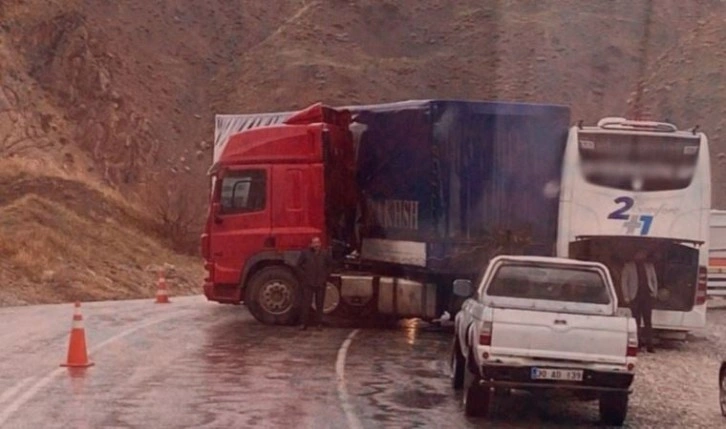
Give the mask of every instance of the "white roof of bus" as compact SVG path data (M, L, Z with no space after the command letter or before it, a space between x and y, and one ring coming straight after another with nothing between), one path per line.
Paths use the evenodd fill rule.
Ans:
M698 139L705 135L701 132L694 133L688 130L682 130L669 132L645 130L629 129L607 129L598 127L586 126L579 128L575 125L570 129L576 129L578 133L605 134L624 134L633 135L666 136L694 139Z

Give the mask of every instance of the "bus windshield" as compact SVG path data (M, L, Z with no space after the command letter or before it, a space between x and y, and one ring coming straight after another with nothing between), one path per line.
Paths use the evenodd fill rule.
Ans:
M585 181L595 185L630 191L660 191L684 189L689 186L694 177L700 148L700 139L697 135L692 138L671 136L632 135L620 133L580 133L578 142L582 171Z

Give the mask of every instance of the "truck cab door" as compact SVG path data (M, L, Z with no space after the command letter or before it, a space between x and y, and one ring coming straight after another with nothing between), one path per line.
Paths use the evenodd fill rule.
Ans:
M279 251L298 250L308 246L312 236L318 236L325 241L326 235L325 225L323 168L322 164L279 164L272 167L273 175L278 181L272 196L272 215L271 232L275 248Z
M245 166L227 170L219 177L213 198L214 213L210 222L210 259L214 262L215 282L225 284L239 284L245 263L251 256L270 246L271 224L271 194L270 190L272 183L271 168L267 166Z

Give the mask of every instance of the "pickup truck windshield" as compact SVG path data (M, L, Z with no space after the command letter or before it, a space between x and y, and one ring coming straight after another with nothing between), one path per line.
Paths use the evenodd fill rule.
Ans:
M486 291L487 295L504 297L597 304L610 304L610 297L605 282L602 276L597 270L584 268L507 264L499 267L495 273L492 281Z

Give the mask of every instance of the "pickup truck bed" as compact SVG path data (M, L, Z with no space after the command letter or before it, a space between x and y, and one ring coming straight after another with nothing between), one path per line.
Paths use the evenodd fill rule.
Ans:
M492 320L497 333L492 338L490 349L490 356L522 357L608 364L624 368L626 361L627 337L622 333L627 332L628 319L620 317L613 317L560 313L500 308L493 308Z

